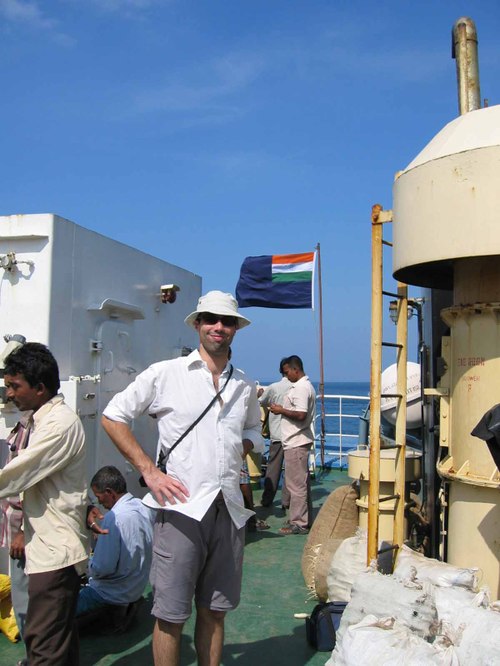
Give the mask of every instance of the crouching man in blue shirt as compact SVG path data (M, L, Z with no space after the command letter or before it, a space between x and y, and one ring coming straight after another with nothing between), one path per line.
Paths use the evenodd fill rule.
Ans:
M116 467L106 466L99 470L91 480L91 488L101 506L108 510L99 529L95 522L91 522L91 530L95 527L99 534L93 555L89 563L89 584L79 591L77 610L77 616L85 615L106 605L127 606L140 598L147 584L151 565L153 525L155 512L143 504L141 500L128 493L124 477Z

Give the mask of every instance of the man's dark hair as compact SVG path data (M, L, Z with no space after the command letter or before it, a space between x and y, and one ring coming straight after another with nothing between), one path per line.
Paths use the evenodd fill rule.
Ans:
M123 494L127 492L127 488L125 479L119 470L113 466L106 466L98 470L92 479L90 485L96 488L99 493L104 492L106 489L110 489L119 494Z
M304 371L303 364L303 363L300 357L296 355L292 355L287 358L286 363L288 365L293 368L295 368L301 371L302 372Z
M289 358L287 357L283 357L280 362L279 369L280 374L283 375L284 375L284 366L289 363Z
M16 349L8 355L4 362L4 374L13 375L22 374L24 378L33 389L41 383L46 387L52 397L58 393L60 386L59 371L56 359L45 345L39 343L29 342Z

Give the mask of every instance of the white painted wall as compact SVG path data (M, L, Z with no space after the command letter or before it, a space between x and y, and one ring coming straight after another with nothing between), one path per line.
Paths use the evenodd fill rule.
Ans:
M125 473L130 491L141 495L137 474L118 453L99 425L100 417L110 398L134 379L137 374L154 361L179 357L184 347L196 347L197 334L184 324L184 318L194 309L201 292L201 278L193 273L86 229L70 221L52 214L0 216L0 258L13 251L18 262L29 261L32 265L18 263L11 272L0 267L0 352L5 334L23 334L27 340L46 343L58 361L63 392L68 402L81 416L88 442L88 479L104 464L114 464ZM138 438L151 455L155 456L157 441L156 425L151 417L143 416L133 425ZM12 405L0 405L0 438L5 437L16 422L18 414ZM180 287L175 304L161 304L160 286L171 282Z

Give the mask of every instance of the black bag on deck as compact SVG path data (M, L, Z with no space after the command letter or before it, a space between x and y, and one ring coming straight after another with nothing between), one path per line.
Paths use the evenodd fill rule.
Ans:
M336 630L340 623L340 618L347 603L339 602L322 602L315 606L309 618L306 619L306 634L307 640L310 646L319 651L331 651L334 649L336 640Z

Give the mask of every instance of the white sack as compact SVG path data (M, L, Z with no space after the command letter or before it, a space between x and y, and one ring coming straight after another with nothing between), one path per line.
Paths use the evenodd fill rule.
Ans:
M394 571L394 576L401 579L412 579L423 582L425 581L437 586L444 587L459 586L473 591L477 589L477 568L460 568L425 556L403 545L399 550Z
M456 608L455 616L451 618L451 627L456 628L455 641L455 647L461 664L479 666L498 666L500 662L500 614L490 609L470 607Z
M337 643L335 648L325 666L459 666L459 661L452 646L445 649L437 648L415 635L406 627L392 617L378 619L372 615L368 615L360 622L349 627L341 642Z
M367 546L367 537L366 530L358 529L355 536L350 538L344 539L334 554L329 569L327 576L328 601L341 601L348 602L351 598L351 588L355 577L360 573L366 570Z
M438 640L446 644L459 645L461 640L464 629L462 621L464 609L468 608L489 607L489 597L487 591L482 591L477 594L463 588L457 587L445 588L434 586L434 598L436 606L438 621Z
M438 620L440 622L444 621L448 622L452 621L455 617L457 609L461 609L472 605L476 595L472 592L464 588L454 587L448 588L436 587L434 589L434 596Z
M357 575L352 588L351 600L345 608L337 634L339 638L343 636L349 626L358 623L369 613L377 618L394 617L413 631L418 637L426 638L434 636L437 628L437 616L433 596L433 587L427 584L406 586L391 576L382 575L376 571L368 571Z

